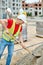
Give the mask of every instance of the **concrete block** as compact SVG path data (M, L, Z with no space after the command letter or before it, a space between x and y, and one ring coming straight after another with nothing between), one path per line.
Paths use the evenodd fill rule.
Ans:
M43 22L36 22L36 35L42 37L43 37Z

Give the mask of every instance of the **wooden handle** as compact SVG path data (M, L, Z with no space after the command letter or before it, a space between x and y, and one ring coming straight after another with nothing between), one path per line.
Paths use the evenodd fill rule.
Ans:
M32 54L32 51L26 48L24 48L28 53Z
M30 53L31 55L32 51L28 49L24 46L23 48L29 53ZM14 38L15 37L11 35L11 34L7 33L8 34L11 36L12 36L13 40ZM19 41L17 40L15 41L19 42L20 45L22 46Z

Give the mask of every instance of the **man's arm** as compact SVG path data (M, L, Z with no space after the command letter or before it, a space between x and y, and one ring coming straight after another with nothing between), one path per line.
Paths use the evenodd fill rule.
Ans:
M31 54L32 53L31 50L30 50L27 48L26 47L23 43L23 41L22 34L20 32L19 38L21 42L22 43L19 43L22 47L23 48L28 52Z
M21 42L20 44L24 49L25 47L23 43L22 33L20 31L19 38L20 43Z

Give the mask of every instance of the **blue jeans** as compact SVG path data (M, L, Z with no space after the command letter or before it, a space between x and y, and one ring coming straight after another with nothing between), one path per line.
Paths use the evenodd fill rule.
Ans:
M3 39L2 39L0 43L0 59L6 46L8 46L8 55L6 61L6 65L10 65L11 59L13 54L14 48L14 43L10 42L12 41L9 42Z

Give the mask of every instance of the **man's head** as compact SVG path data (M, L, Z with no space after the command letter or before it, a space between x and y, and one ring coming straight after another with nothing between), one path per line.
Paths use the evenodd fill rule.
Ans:
M20 14L20 16L19 14L17 18L18 22L16 23L24 24L22 23L26 23L26 16L24 14Z

